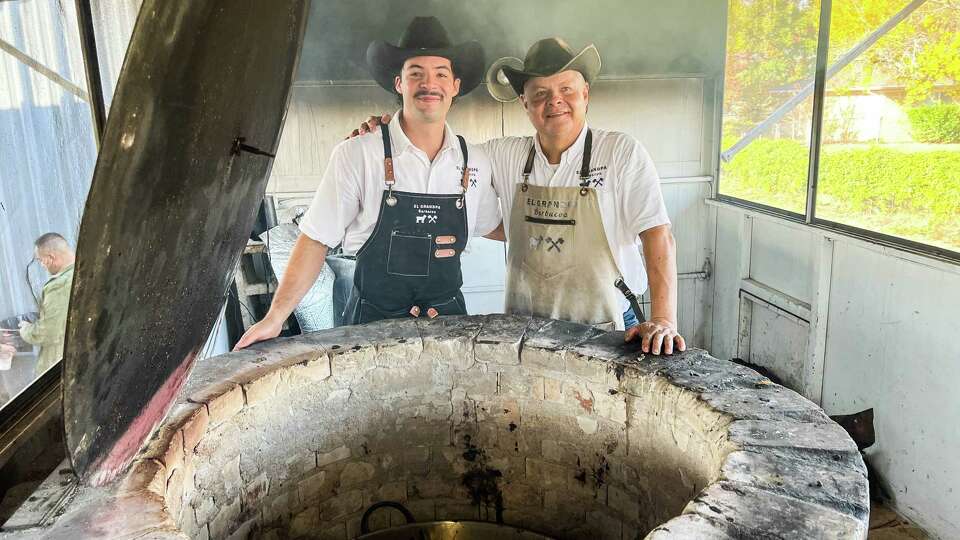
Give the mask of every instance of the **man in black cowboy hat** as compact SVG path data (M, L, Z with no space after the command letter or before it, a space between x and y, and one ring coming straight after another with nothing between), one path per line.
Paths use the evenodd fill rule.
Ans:
M601 58L593 44L577 53L558 37L535 42L524 59L507 58L496 61L487 74L488 91L501 102L519 99L537 133L535 137L504 137L483 144L494 165L493 181L504 210L510 212L497 234L508 241L507 312L538 315L607 327L627 328L625 340L641 339L643 351L657 354L686 349L677 329L677 283L674 241L653 162L641 144L628 134L590 128L586 122L590 85L600 72ZM648 283L651 295L651 318L645 321L624 296L647 290ZM367 131L376 119L372 119L360 128Z
M300 223L301 232L268 314L244 334L236 348L279 335L281 326L320 273L329 247L341 245L345 254L356 256L354 290L345 319L357 324L388 318L465 314L460 257L470 235L484 235L495 229L501 221L497 199L491 183L491 164L484 152L453 133L445 119L454 98L476 89L483 77L483 50L477 42L452 45L443 26L433 17L417 17L409 24L397 47L380 40L369 44L366 57L373 78L386 90L403 99L397 120L379 134L345 140L334 150L312 204Z

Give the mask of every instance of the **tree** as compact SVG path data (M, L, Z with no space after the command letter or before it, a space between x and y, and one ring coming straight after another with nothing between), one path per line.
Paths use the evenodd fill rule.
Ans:
M861 58L838 76L837 84L865 86L876 84L896 84L904 87L906 104L912 104L927 100L934 96L935 84L944 85L943 93L960 100L960 91L950 84L960 81L960 0L928 0L863 54ZM908 4L907 0L834 0L831 16L830 58L834 60Z
M790 95L812 79L814 74L819 20L820 2L812 0L730 0L728 14L728 32L724 113L724 130L727 135L738 134L761 121ZM936 96L936 85L940 85L944 94L960 100L960 91L955 84L960 81L960 0L928 0L923 5L881 39L831 81L831 89L879 84L892 84L904 87L906 104L921 102ZM908 4L909 0L833 0L832 5L830 41L828 59L834 61ZM809 108L800 107L796 114L809 116Z
M808 0L731 0L729 5L727 55L725 74L725 132L738 133L762 120L789 95L789 88L792 84L812 77L815 65L820 2Z

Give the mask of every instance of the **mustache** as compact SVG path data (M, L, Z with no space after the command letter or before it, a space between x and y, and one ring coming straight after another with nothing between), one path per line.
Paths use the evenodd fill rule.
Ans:
M414 98L417 98L425 96L431 96L435 97L444 98L445 96L443 93L435 91L424 90L420 90L414 94Z

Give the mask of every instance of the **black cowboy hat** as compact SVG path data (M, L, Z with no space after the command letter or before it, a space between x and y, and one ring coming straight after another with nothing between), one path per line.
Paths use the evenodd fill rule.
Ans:
M459 96L465 95L477 87L483 78L484 56L482 46L476 41L470 41L455 45L452 45L445 29L435 17L415 17L404 32L397 47L382 40L371 42L366 53L366 60L371 73L378 84L389 92L395 94L395 77L399 75L406 60L412 57L423 56L438 56L451 60L455 76L461 80Z
M545 77L569 70L579 71L588 83L592 82L601 70L601 59L597 49L592 43L577 53L562 39L555 37L539 40L530 47L523 61L512 57L501 58L492 65L486 76L489 91L494 98L500 101L512 101L523 93L524 85L529 78Z

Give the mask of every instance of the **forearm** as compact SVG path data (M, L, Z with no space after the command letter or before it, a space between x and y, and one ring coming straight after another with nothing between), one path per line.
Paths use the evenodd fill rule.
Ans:
M675 240L668 226L664 225L646 231L640 235L643 245L643 251L650 292L651 304L650 320L666 320L676 328L677 322L677 277Z
M288 265L280 281L269 310L265 317L279 321L283 321L291 314L305 294L315 282L323 267L328 250L327 246L308 237L301 233L298 238L291 253Z
M503 223L501 222L496 229L485 235L483 237L491 240L502 241L506 241L505 233Z
M39 346L55 344L63 339L65 325L65 321L58 317L46 317L42 316L35 322L24 325L20 329L20 335L23 340L29 344Z
M40 333L38 330L36 323L30 323L20 327L19 331L20 333L20 337L27 343L33 345L40 345L42 341Z

